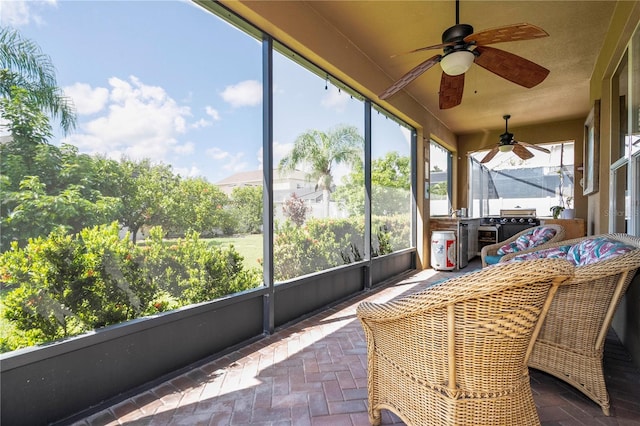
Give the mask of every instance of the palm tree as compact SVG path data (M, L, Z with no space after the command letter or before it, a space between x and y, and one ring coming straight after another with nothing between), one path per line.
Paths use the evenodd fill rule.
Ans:
M330 195L334 183L332 172L333 166L343 163L349 165L353 165L362 161L362 153L364 145L364 140L355 126L342 125L329 132L324 132L317 130L309 130L297 137L291 152L279 162L279 171L283 172L294 171L302 162L310 167L307 179L316 181L316 189L322 189L325 217L329 217L329 209Z
M0 31L0 97L12 98L12 87L25 88L29 100L44 112L50 114L52 118L60 119L60 125L66 134L74 128L76 123L75 109L71 100L65 96L57 85L54 67L49 56L44 54L38 46L32 41L22 38L18 31L4 27Z

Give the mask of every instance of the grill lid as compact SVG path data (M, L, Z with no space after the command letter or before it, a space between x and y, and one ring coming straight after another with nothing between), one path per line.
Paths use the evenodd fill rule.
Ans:
M536 208L513 208L511 209L500 209L500 217L536 217Z

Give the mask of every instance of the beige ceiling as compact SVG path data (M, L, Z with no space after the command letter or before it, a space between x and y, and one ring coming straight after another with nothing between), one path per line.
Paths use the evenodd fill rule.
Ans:
M510 126L516 126L583 117L589 112L589 79L603 42L615 5L612 1L463 1L459 5L460 23L471 24L476 32L489 28L524 22L540 26L550 37L526 41L502 43L491 46L516 54L550 69L550 75L538 86L527 89L505 80L476 65L466 73L463 99L460 105L448 110L439 110L438 99L441 70L438 64L424 73L404 89L456 133L467 133L504 126L503 114L511 114ZM442 32L455 23L455 1L310 1L310 6L328 22L345 35L393 81L421 62L442 51L432 50L390 58L394 54L440 43Z
M461 134L504 128L503 114L512 115L509 125L514 127L586 117L590 108L589 79L604 40L615 6L615 1L524 1L485 1L463 0L459 4L460 23L471 24L476 32L490 28L525 22L539 26L548 33L549 37L524 41L500 43L491 46L516 54L550 69L550 75L538 86L527 89L503 79L476 65L466 73L464 94L460 106L441 111L437 105L441 71L439 64L428 70L399 93L387 100L391 106L400 100L396 98L408 94L454 133ZM366 67L373 78L366 82L374 97L418 64L442 50L433 50L393 57L392 55L421 47L441 43L442 32L456 23L455 1L377 0L242 1L223 0L229 8L251 14L254 21L262 28L304 54L312 53L312 59L332 57L327 64L348 73L352 71L360 81L367 78L362 69ZM347 42L333 46L328 32L339 33ZM363 58L355 68L343 58L349 54Z

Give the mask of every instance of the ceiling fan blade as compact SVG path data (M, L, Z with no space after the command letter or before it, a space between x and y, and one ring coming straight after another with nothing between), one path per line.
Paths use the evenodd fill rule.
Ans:
M475 58L475 63L493 73L512 82L527 88L533 87L542 82L549 74L549 70L535 63L514 54L495 48L484 46L477 46L475 50L480 55Z
M524 160L526 160L534 157L535 156L522 145L516 142L513 146L513 152L519 157Z
M492 160L498 152L499 150L498 145L490 150L480 162L481 163L486 163Z
M538 150L545 153L550 154L550 150L549 150L546 148L545 148L532 144L526 142L518 141L518 143L526 147L526 148L530 148Z
M465 79L464 74L462 74L455 76L451 76L443 72L442 73L439 96L439 105L440 109L448 109L456 106L460 104L462 99Z
M439 62L442 56L440 55L436 55L432 57L421 63L412 69L404 75L397 81L391 86L379 95L379 98L382 100L386 99L393 95L406 86L423 73L433 66Z
M394 58L400 56L414 53L422 51L438 49L442 49L445 47L451 46L455 45L455 42L446 42L448 43L443 43L435 45L418 48L413 50L396 54L392 55L391 58Z
M474 42L479 46L504 42L535 39L548 36L549 34L545 31L537 26L526 23L520 23L484 30L470 35L464 38L465 43Z

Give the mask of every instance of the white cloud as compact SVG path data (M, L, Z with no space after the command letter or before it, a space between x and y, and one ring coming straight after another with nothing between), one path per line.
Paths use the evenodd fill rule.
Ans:
M198 177L202 176L202 172L199 168L195 166L190 166L192 167L177 167L173 168L173 171L177 174L183 177L187 178L191 178Z
M55 7L57 3L55 0L38 1L16 0L6 1L0 1L0 25L5 26L18 27L33 23L40 25L44 23L44 20L36 10L44 6L51 6Z
M149 158L154 161L165 161L169 155L177 153L187 154L191 148L187 145L179 146L176 137L187 130L186 122L191 115L190 108L178 105L161 87L146 85L132 75L128 81L113 77L109 79L110 91L104 115L81 125L78 133L66 138L67 142L77 145L82 151L92 153L104 153L111 158L119 159L123 155L133 159ZM98 89L84 88L81 90L91 94L100 93Z
M273 150L273 163L277 166L281 159L287 155L293 150L294 144L292 143L280 143L274 141Z
M213 123L204 119L200 119L190 125L193 128L199 129L197 128L202 128L211 126Z
M215 160L222 160L230 156L229 152L221 150L220 148L215 147L207 150L206 151L206 155L211 158Z
M400 130L402 135L407 143L408 146L411 146L411 130L403 126L400 126Z
M235 173L240 171L247 170L248 166L248 162L243 160L244 154L243 152L232 154L229 152L216 147L207 150L206 155L210 158L216 161L222 163L220 167L224 170Z
M292 143L285 143L285 144L274 141L273 148L273 160L274 168L277 168L280 160L290 153L293 148L294 144ZM261 170L263 169L263 150L261 147L257 152L257 160L259 164L258 168Z
M329 86L327 93L322 99L321 102L322 105L327 108L334 109L340 112L344 111L348 102L349 102L350 97L347 93L340 91L334 86Z
M63 88L65 94L72 99L78 115L87 115L96 113L102 110L105 106L109 98L109 89L100 87L94 89L89 84L83 83L75 83L74 85Z
M293 143L281 143L277 141L273 141L273 167L278 169L278 164L282 158L290 153L293 148ZM258 168L260 171L264 167L264 163L262 160L262 147L256 152L256 156L258 161Z
M262 101L262 87L261 83L255 80L247 80L232 86L227 86L221 95L223 99L234 107L249 106L258 106Z
M188 142L181 145L176 145L173 149L174 152L179 155L186 155L191 154L195 152L195 146L193 142Z
M213 118L216 121L220 120L220 116L218 111L212 107L210 106L206 106L205 110L206 114Z

